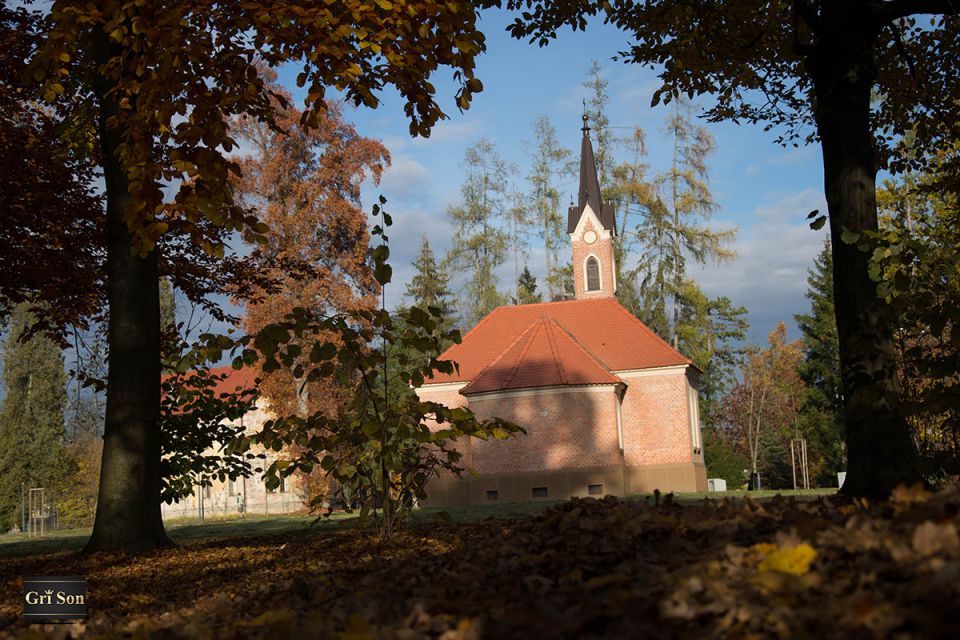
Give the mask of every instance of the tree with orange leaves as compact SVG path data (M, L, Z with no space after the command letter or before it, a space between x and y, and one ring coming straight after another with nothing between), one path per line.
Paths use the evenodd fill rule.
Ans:
M376 308L379 289L368 260L369 231L360 201L360 186L369 175L377 183L389 159L389 152L380 142L361 136L344 118L342 103L330 102L314 128L307 130L296 127L303 114L296 107L278 108L277 124L288 133L280 132L250 118L241 118L236 127L238 137L252 145L254 153L239 160L242 176L238 183L239 200L271 228L250 257L274 284L274 288L253 292L253 301L248 304L244 328L252 335L268 324L279 322L296 307L344 313ZM333 413L346 394L331 381L316 380L303 387L287 369L262 374L261 392L276 413L305 415L319 411ZM279 87L271 88L287 102L290 97Z
M785 322L780 321L768 337L770 347L766 349L749 348L741 365L741 382L734 386L722 401L721 420L729 429L737 445L748 454L752 477L756 479L761 470L769 471L775 468L778 462L772 454L798 430L798 414L803 398L804 386L798 372L803 358L803 343L799 340L787 343Z
M203 222L250 239L262 238L268 227L237 202L233 188L241 167L226 156L237 144L230 124L241 114L279 130L277 100L261 72L262 66L298 65L298 85L308 87L302 125L316 125L325 109L325 89L336 86L352 102L376 108L380 90L391 84L403 97L412 135L427 135L443 114L430 78L441 66L451 69L458 85L455 105L464 110L483 85L474 77L475 57L485 49L484 35L477 29L477 5L463 0L336 0L324 3L235 1L212 3L200 0L102 0L98 2L55 0L50 7L41 46L31 60L30 72L40 85L37 93L54 108L62 109L77 147L96 140L104 179L109 352L103 463L96 521L86 549L142 551L169 544L160 513L161 487L159 266L160 240L169 233L182 234L209 255L223 257L229 233L211 238L202 232Z

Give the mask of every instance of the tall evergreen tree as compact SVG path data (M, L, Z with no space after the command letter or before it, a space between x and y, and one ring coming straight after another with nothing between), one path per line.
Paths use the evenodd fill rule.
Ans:
M701 422L710 427L715 421L713 416L715 404L735 380L735 370L743 354L742 344L749 326L746 319L747 309L743 307L735 307L727 296L709 299L696 283L689 279L684 283L679 300L680 314L677 328L678 344L680 351L692 359L703 372L699 382Z
M555 129L546 115L539 115L534 123L535 143L532 168L528 178L531 188L531 198L536 219L535 224L541 231L543 235L546 267L545 276L548 299L553 299L555 293L562 293L562 278L559 273L562 268L562 262L559 258L559 251L568 247L569 240L566 234L565 221L560 212L560 193L555 183L557 177L567 172L565 163L570 156L570 151L559 144Z
M536 279L530 271L528 267L525 265L518 281L518 294L516 300L516 304L524 304L537 303L542 301L541 295L537 290L537 284Z
M646 153L645 135L642 129L637 127L628 143L632 152L632 158L616 165L613 169L612 202L618 203L615 212L616 233L614 237L614 251L618 287L616 295L619 302L633 314L643 318L643 310L637 278L639 269L637 265L628 266L630 253L636 248L637 240L636 224L632 221L642 215L644 211L649 210L654 192L654 186L647 178L648 165L645 161Z
M736 229L713 230L706 223L717 207L708 186L706 160L714 147L713 138L705 128L694 123L692 119L693 107L678 100L664 130L673 140L673 158L669 169L655 179L656 192L646 205L643 218L637 229L638 241L642 248L639 270L643 273L641 292L645 321L664 338L671 338L676 346L680 340L677 334L680 312L680 299L686 276L688 259L701 265L711 260L720 261L733 258L735 254L724 246L735 237Z
M3 349L3 371L6 393L0 415L0 531L20 522L20 505L21 483L28 487L54 488L63 468L65 427L63 414L66 403L66 375L60 349L49 337L39 333L22 340L35 319L27 310L28 302L15 307L11 313L8 336Z
M610 129L609 119L606 113L610 100L607 91L608 82L602 75L602 68L597 60L593 60L587 76L582 85L588 92L585 108L589 124L595 136L597 142L594 156L597 167L597 174L603 201L614 203L612 190L613 180L614 146L616 139Z
M806 295L811 304L811 312L794 316L800 330L805 349L804 360L800 367L799 373L808 390L801 408L801 419L804 425L804 432L813 442L808 443L811 468L819 477L821 485L834 480L836 471L844 469L843 443L845 438L843 430L843 403L839 353L839 343L834 306L833 271L831 242L828 237L807 276L808 289Z
M501 226L507 211L507 170L494 145L489 140L481 139L467 149L463 164L466 174L461 190L463 203L448 209L448 214L455 227L453 245L448 256L449 263L467 279L461 308L466 324L472 326L505 300L497 288L497 277L493 271L506 260L509 238Z
M526 256L528 247L527 237L536 220L533 209L525 195L517 190L515 183L513 183L508 194L509 206L507 210L508 235L512 249L514 261L513 288L513 294L514 300L520 295L521 255ZM510 165L507 170L511 174L517 174L517 166Z
M420 252L413 264L416 272L407 285L405 295L405 302L411 306L415 306L425 310L429 307L434 307L440 309L442 314L437 321L436 334L448 332L454 326L456 319L456 314L453 295L449 287L449 274L445 265L438 265L425 233L422 237Z

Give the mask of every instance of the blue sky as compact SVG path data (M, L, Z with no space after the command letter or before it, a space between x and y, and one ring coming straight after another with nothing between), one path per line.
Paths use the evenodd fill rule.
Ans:
M404 103L396 93L387 92L379 109L347 109L347 113L361 134L382 140L391 151L393 163L378 187L369 183L364 193L364 207L369 209L380 193L386 196L395 224L390 234L394 279L387 291L388 306L399 304L424 232L439 255L449 248L452 229L445 212L458 201L462 179L460 166L465 149L482 136L492 140L505 160L519 165L517 184L524 187L533 136L532 125L539 113L547 115L557 130L561 144L578 154L583 99L588 93L582 85L593 59L601 63L611 101L608 116L615 134L627 135L638 125L646 131L652 173L666 168L672 151L671 143L660 131L669 108L650 106L652 93L659 85L655 71L610 60L629 43L625 34L596 22L584 32L563 31L555 42L544 49L510 38L503 30L509 19L504 12L485 12L481 27L488 37L488 51L478 59L477 72L485 87L467 112L459 112L452 101L456 88L448 72L442 71L433 81L449 119L437 126L429 139L411 139L402 108ZM705 124L715 137L716 150L709 160L710 186L719 206L712 223L718 227L735 226L740 229L733 247L740 256L735 262L696 268L691 272L710 296L725 295L750 309L750 341L762 343L780 318L788 321L792 337L798 337L792 322L792 315L807 311L805 274L823 243L825 231L811 232L804 218L811 209L825 210L819 146L783 149L774 142L774 135L752 125ZM532 237L528 263L540 283L545 267L538 239ZM501 288L506 290L513 278L512 259L499 272ZM296 69L281 73L281 81L302 98L294 84ZM571 176L564 188L563 206L575 195L576 182Z
M608 116L615 133L626 136L638 124L646 131L651 172L666 169L673 147L660 131L669 108L650 108L651 95L659 85L655 71L610 60L629 43L625 34L596 22L584 32L563 31L554 43L543 49L511 38L503 31L509 20L505 12L485 12L481 26L488 39L488 51L477 60L477 75L486 87L467 112L458 112L453 99L456 89L449 72L443 70L432 80L449 118L436 127L430 139L411 139L400 96L387 90L379 109L346 109L361 135L381 139L390 150L394 162L379 185L367 184L363 205L368 211L380 193L386 196L395 224L390 233L394 282L387 287L387 306L400 304L424 232L439 256L448 249L453 231L445 211L458 201L462 178L460 165L465 149L482 136L494 141L502 158L519 166L518 188L527 172L534 120L542 113L550 117L562 144L576 154L579 150L582 102L588 91L581 86L594 59L601 63L611 101ZM749 309L750 341L762 344L779 319L787 320L791 339L799 337L791 317L807 311L805 274L822 246L826 230L811 232L804 218L811 209L826 210L823 192L821 155L818 145L786 150L775 144L774 135L754 126L704 123L716 138L716 150L709 161L710 187L720 207L712 220L717 227L736 226L740 230L732 247L740 254L735 262L692 269L692 274L710 296L725 295ZM542 286L544 258L533 237L527 263ZM304 94L294 84L297 69L282 70L280 80L301 100ZM512 259L499 272L501 288L507 290L513 274ZM576 180L571 176L564 187L563 206L575 196Z

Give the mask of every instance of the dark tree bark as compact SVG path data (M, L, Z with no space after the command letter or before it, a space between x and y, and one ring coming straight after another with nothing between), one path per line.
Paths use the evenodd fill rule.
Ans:
M100 110L98 122L106 193L108 238L107 263L109 314L108 338L109 352L104 443L96 518L92 534L84 551L142 551L173 544L164 532L160 504L160 342L159 276L157 250L141 258L132 252L132 237L123 215L131 200L128 190L128 177L116 154L122 138L119 128L107 127L107 120L119 112L109 78L98 76L94 87ZM104 31L98 30L94 36L96 58L101 65L115 55Z
M825 3L814 50L807 57L807 67L813 81L816 98L815 118L823 152L825 190L829 213L834 269L834 287L848 451L848 474L842 491L850 495L886 497L896 485L919 481L916 450L900 404L892 326L893 319L868 274L868 254L842 240L843 230L862 231L878 229L876 194L877 159L870 119L870 98L875 79L874 48L882 26L881 16L867 11L861 2Z

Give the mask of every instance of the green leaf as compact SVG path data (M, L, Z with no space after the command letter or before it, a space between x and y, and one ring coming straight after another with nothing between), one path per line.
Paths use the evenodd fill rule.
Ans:
M851 230L847 228L843 228L841 235L841 241L846 244L851 245L856 244L860 240L861 234L858 232Z
M376 264L374 271L374 276L377 282L381 285L386 285L391 281L392 275L392 267L388 264L384 262L381 262Z

